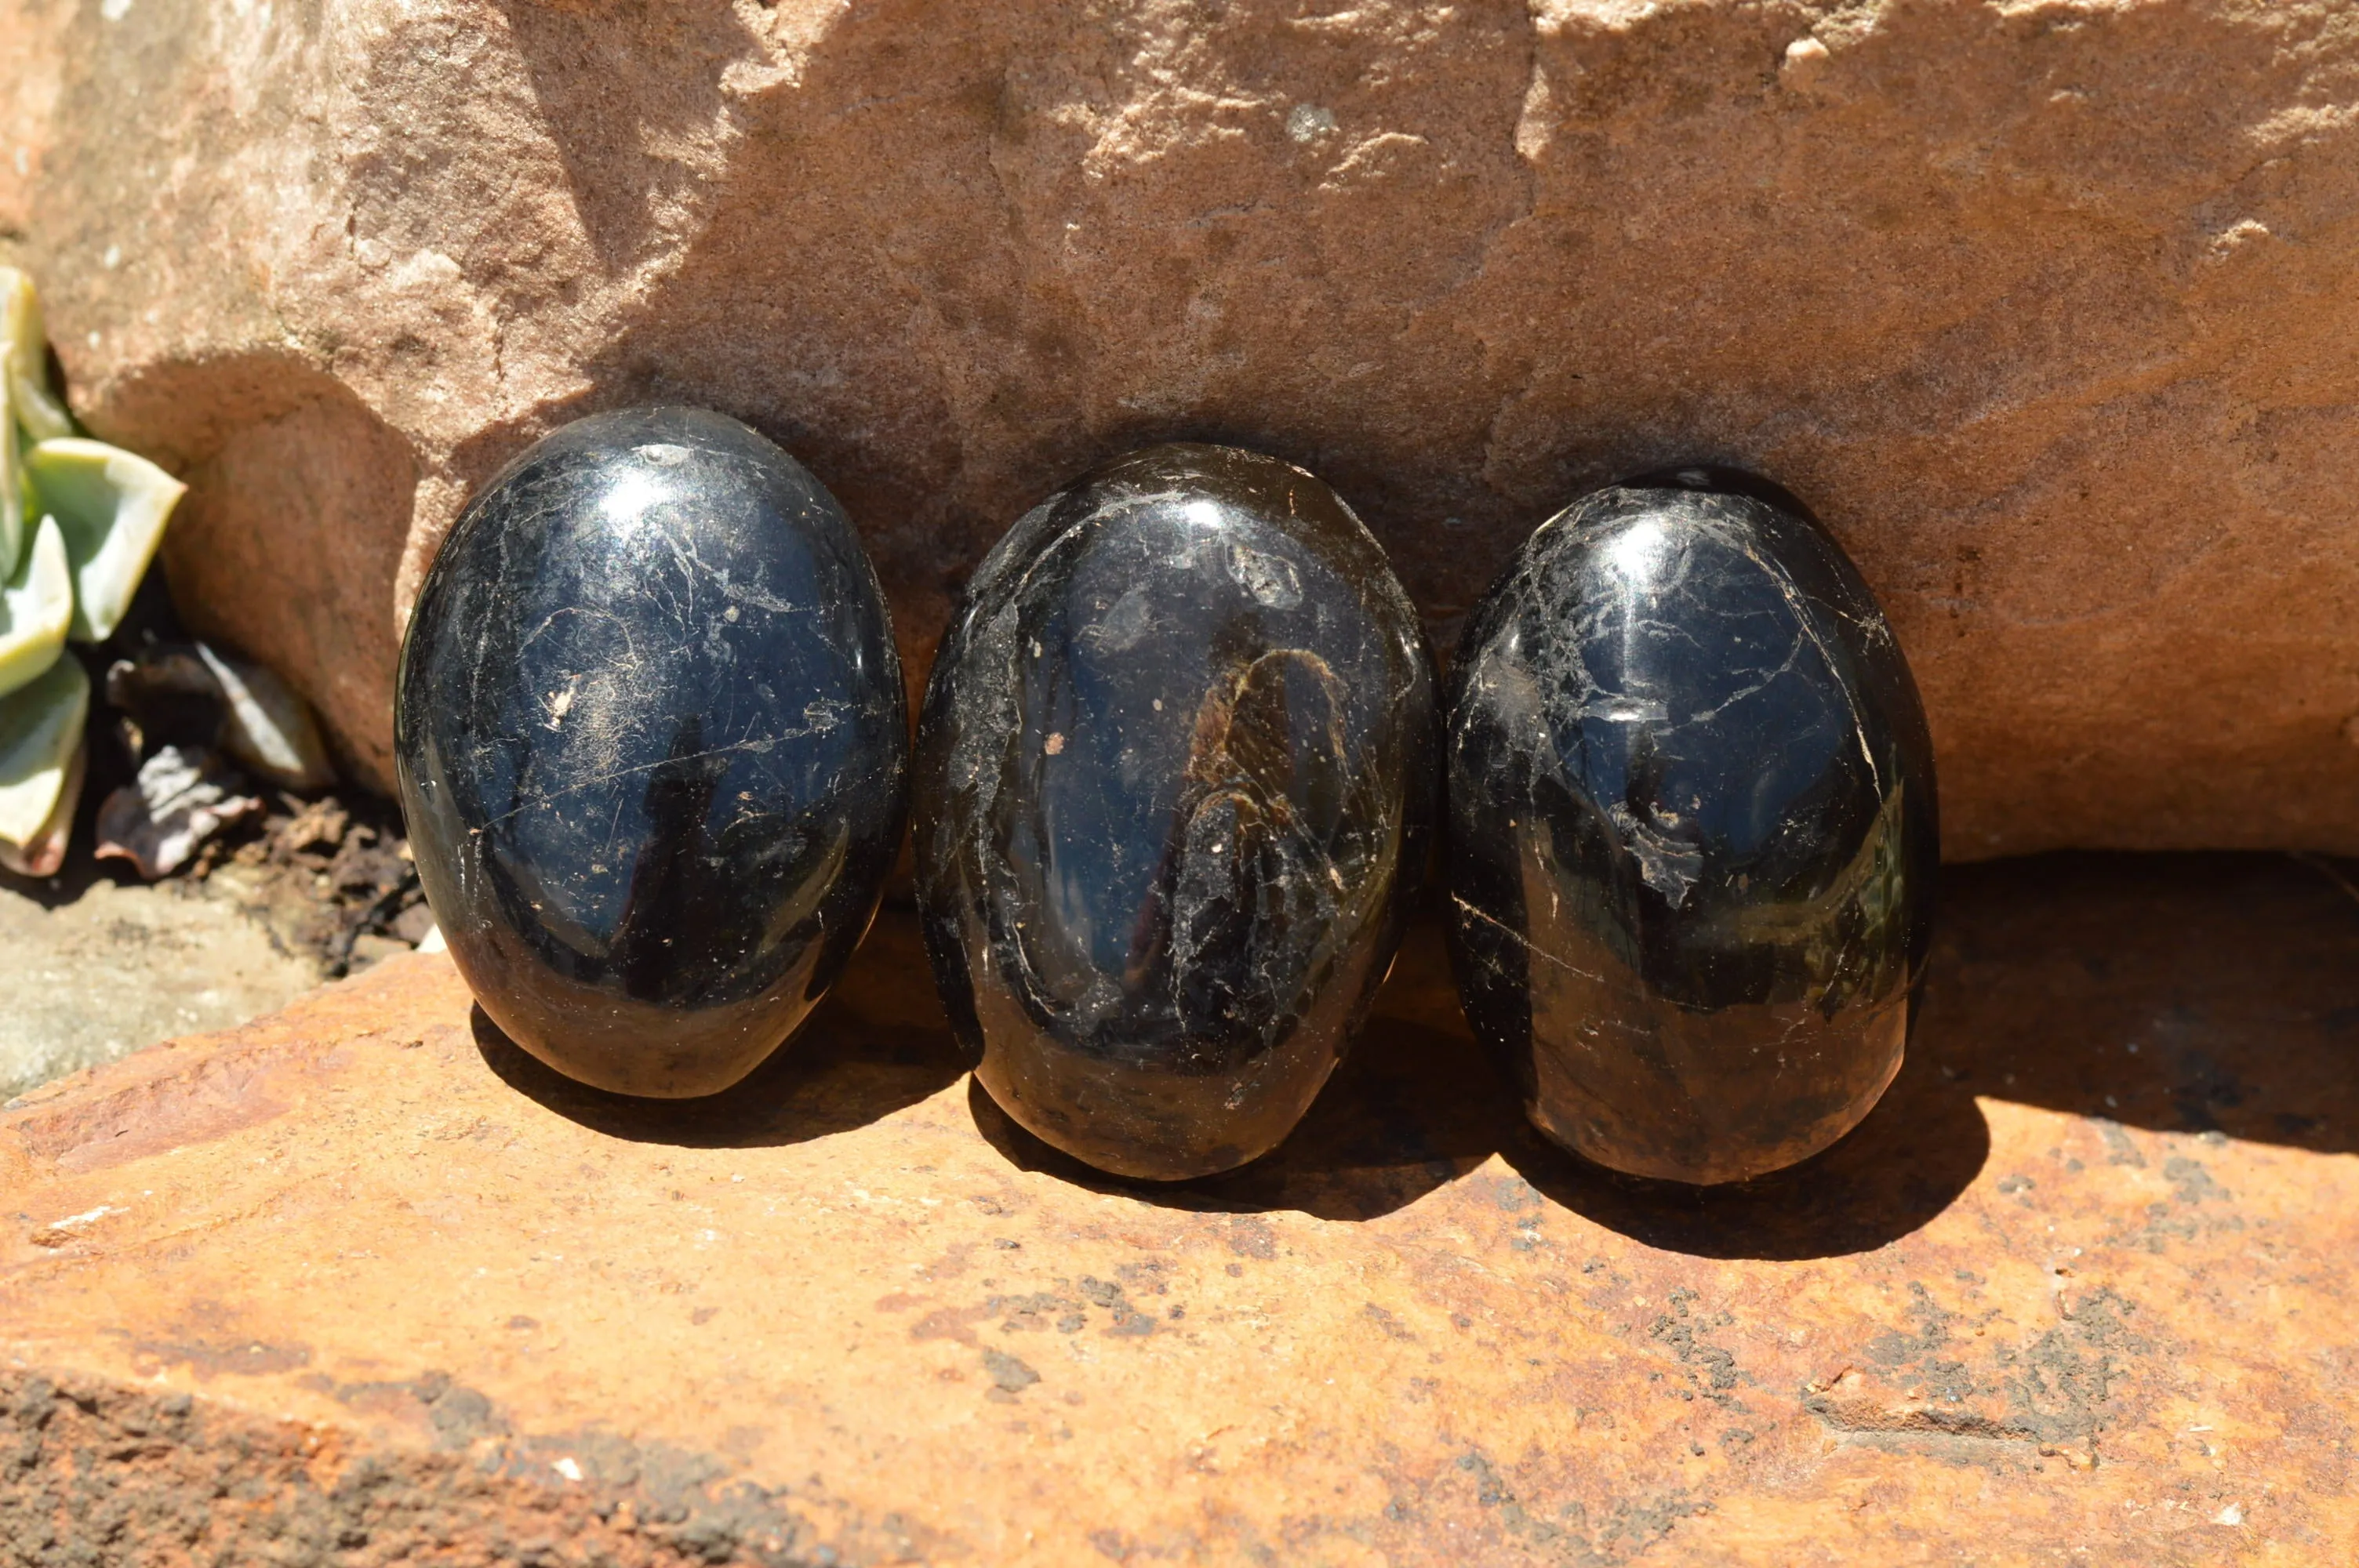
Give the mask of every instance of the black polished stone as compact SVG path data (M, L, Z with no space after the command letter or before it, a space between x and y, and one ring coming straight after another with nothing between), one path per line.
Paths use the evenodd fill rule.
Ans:
M1742 1180L1798 1162L1835 1141L1870 1110L1899 1067L1928 946L1939 842L1932 751L1917 689L1887 622L1841 546L1788 494L1751 476L1690 469L1598 491L1540 526L1471 616L1450 686L1445 764L1453 957L1469 1020L1519 1082L1531 1119L1561 1144L1609 1168L1694 1184Z
M876 577L842 507L796 460L738 421L708 412L660 407L593 416L561 428L508 464L462 514L424 582L403 650L395 734L398 782L422 884L453 956L485 1011L519 1045L571 1077L617 1093L671 1098L713 1093L745 1076L794 1030L835 979L872 918L904 824L908 747L901 670Z
M977 1078L1009 1116L1050 1144L1118 1175L1176 1180L1250 1162L1285 1139L1328 1078L1397 949L1406 900L1421 876L1435 809L1435 707L1430 663L1415 614L1377 544L1327 486L1288 463L1231 448L1170 445L1132 453L1054 495L1019 521L979 567L937 659L919 738L916 853L928 945L955 1032L978 1060Z

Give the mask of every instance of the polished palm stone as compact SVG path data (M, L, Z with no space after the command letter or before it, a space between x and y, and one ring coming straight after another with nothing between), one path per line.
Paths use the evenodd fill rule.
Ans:
M657 407L595 416L563 427L515 460L467 506L425 580L403 649L397 711L397 777L421 881L452 955L486 1013L516 1043L560 1071L602 1088L647 1097L692 1097L729 1087L773 1052L827 990L871 920L904 823L908 731L900 668L877 580L850 522L830 493L789 455L739 422L708 412Z
M1927 946L1939 838L1931 748L1916 687L1886 620L1841 547L1789 495L1749 476L1692 469L1595 492L1538 528L1471 616L1451 682L1445 750L1452 947L1466 1011L1477 1033L1504 1057L1538 1128L1569 1149L1620 1171L1701 1184L1745 1179L1802 1160L1839 1139L1870 1110L1899 1067Z
M1053 496L1020 520L979 567L936 662L920 730L917 867L929 948L955 1032L978 1059L977 1077L1003 1109L1041 1139L1103 1170L1169 1180L1223 1171L1266 1153L1294 1127L1333 1069L1397 948L1405 901L1421 874L1435 810L1435 708L1430 663L1415 614L1375 541L1326 485L1288 463L1229 448L1165 445L1122 458Z

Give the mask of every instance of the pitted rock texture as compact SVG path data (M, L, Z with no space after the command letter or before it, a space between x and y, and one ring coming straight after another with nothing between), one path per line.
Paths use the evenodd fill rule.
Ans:
M469 492L535 437L584 410L655 398L707 404L751 421L810 464L866 532L919 679L955 587L1001 526L1064 477L1152 438L1221 439L1275 451L1328 478L1386 542L1439 647L1526 531L1590 485L1665 465L1717 460L1772 474L1810 502L1861 564L1918 669L1942 763L1952 857L2070 845L2359 845L2359 535L2346 524L2359 459L2359 40L2334 0L1800 4L1731 0L1188 4L636 3L0 0L0 252L38 273L76 407L98 433L164 458L193 485L168 560L192 620L282 669L318 701L363 775L385 781L395 636L425 563Z
M2359 1228L2359 1086L2349 1070L2359 911L2334 865L2222 857L2188 863L2056 860L1951 871L1919 1030L1898 1081L1861 1127L1819 1159L1760 1183L1701 1192L1612 1179L1541 1141L1465 1034L1431 929L1413 937L1363 1040L1292 1139L1231 1175L1177 1186L1105 1181L1015 1129L962 1074L906 911L888 911L802 1040L732 1093L698 1102L627 1101L560 1078L483 1022L447 959L403 957L236 1032L164 1046L30 1094L0 1118L0 1563L583 1564L1160 1563L1730 1565L2348 1563L2359 1549L2359 1322L2346 1284Z

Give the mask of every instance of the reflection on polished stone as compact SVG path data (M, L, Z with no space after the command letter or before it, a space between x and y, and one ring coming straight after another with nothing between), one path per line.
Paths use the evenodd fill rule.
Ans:
M831 494L790 456L743 424L712 413L661 407L594 416L561 428L514 460L465 510L425 580L404 648L396 719L397 777L422 883L455 959L488 1015L518 1044L570 1076L614 1092L672 1098L709 1094L738 1081L792 1033L833 980L871 920L905 820L907 713L897 657L879 586L853 526Z
M1048 1142L1116 1174L1172 1180L1236 1167L1278 1144L1328 1079L1397 946L1404 903L1422 871L1434 808L1434 698L1430 660L1413 610L1375 540L1324 483L1277 460L1214 446L1165 446L1122 458L1049 499L1019 521L980 566L937 660L919 737L916 849L929 947L954 1029L978 1059L977 1078L1008 1115Z
M1788 494L1749 475L1687 469L1596 492L1539 527L1469 619L1451 683L1445 746L1453 953L1471 1023L1516 1076L1535 1124L1570 1150L1621 1171L1701 1184L1743 1179L1793 1163L1832 1144L1869 1111L1898 1069L1928 945L1939 839L1931 746L1915 685L1887 622L1841 546Z

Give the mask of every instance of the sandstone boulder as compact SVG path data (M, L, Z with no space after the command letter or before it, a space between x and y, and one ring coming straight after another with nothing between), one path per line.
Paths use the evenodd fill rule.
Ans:
M1794 1564L2328 1565L2359 1561L2359 1319L2347 1281L2359 1231L2359 1082L2349 1071L2347 955L2359 915L2329 879L2278 859L2039 862L1954 871L1920 1028L1898 1082L1866 1123L1819 1160L1750 1186L1671 1195L1581 1165L1532 1133L1467 1036L1438 943L1420 934L1351 1061L1280 1151L1223 1178L1171 1187L1103 1180L1029 1140L971 1086L926 989L914 919L889 911L805 1036L735 1092L701 1102L629 1102L560 1080L489 1026L446 957L400 957L236 1031L156 1048L0 1108L0 1565L335 1564L335 1568L641 1568L1128 1563L1134 1568L1788 1568Z
M894 597L917 676L964 572L1017 511L1072 471L1134 441L1187 435L1252 443L1316 468L1370 519L1442 642L1523 531L1587 485L1665 460L1710 459L1764 468L1814 502L1885 597L1924 686L1943 766L1950 854L1971 857L2059 845L2359 847L2359 36L2334 0L2035 0L1805 5L1784 0L1112 1L1103 4L653 0L0 0L0 255L37 269L76 409L96 433L166 460L193 488L168 547L175 588L199 627L280 668L318 703L362 775L385 781L397 632L423 568L468 492L533 437L582 411L653 397L703 403L750 419L809 460L862 523Z

